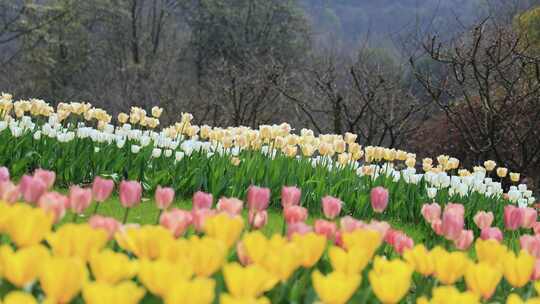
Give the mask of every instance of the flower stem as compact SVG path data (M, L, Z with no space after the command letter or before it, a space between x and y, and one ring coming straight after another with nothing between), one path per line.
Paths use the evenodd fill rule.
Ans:
M93 211L93 215L95 215L97 212L98 208L100 204L100 202L96 202L96 203L95 207Z
M160 222L160 218L163 211L163 209L159 209L159 210L156 221L156 225L158 225Z
M126 224L130 208L126 208L123 219L123 222L121 223Z

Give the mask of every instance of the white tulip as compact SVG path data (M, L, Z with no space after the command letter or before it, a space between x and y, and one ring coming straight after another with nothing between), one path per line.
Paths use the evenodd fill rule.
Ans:
M140 146L136 145L131 145L131 152L135 154L139 153L139 152L141 148Z
M430 187L426 189L428 197L431 199L434 199L437 193L437 188L433 187Z
M161 156L162 152L163 151L159 148L154 148L152 151L151 157L152 156L154 158L159 158Z

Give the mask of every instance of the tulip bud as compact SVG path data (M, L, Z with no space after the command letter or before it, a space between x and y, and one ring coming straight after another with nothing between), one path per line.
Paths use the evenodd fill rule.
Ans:
M388 190L382 187L376 187L371 190L370 196L371 200L371 205L374 211L374 212L381 213L385 210L388 204L389 195Z
M163 188L160 186L158 186L155 192L155 201L157 208L163 210L168 208L172 203L174 199L175 193L173 189L168 187Z
M338 216L341 210L343 202L337 198L329 196L326 196L322 198L322 202L323 212L325 216L329 219L333 219Z

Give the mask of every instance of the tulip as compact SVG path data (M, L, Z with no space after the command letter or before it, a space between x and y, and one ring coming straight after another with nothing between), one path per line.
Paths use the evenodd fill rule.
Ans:
M117 285L111 285L104 283L96 282L92 282L85 285L82 291L83 298L86 304L92 304L108 303L129 304L137 304L144 297L145 293L144 288L138 287L134 282L129 281L123 282Z
M77 214L82 214L84 211L90 204L92 200L92 193L91 189L84 189L77 186L71 186L69 194L69 205L72 211Z
M120 184L119 190L120 202L124 208L131 208L135 206L140 203L142 194L142 187L140 183L136 181L122 181Z
M243 201L240 200L236 198L229 198L223 197L218 200L217 206L217 210L221 212L225 212L232 216L241 214L243 207Z
M345 216L341 218L340 223L340 228L345 232L351 232L365 227L365 223L350 216Z
M206 235L214 238L220 240L222 240L227 247L228 248L232 247L241 234L244 224L242 218L238 216L232 217L226 214L221 213L211 217L207 219L204 228ZM258 224L256 219L254 224Z
M432 204L425 204L422 206L421 213L424 218L428 223L432 224L435 220L440 219L441 215L441 208L439 204L435 203L430 203Z
M188 211L183 210L179 209L174 209L170 211L163 213L160 218L160 224L169 230L176 237L182 236L192 222L192 214Z
M494 216L492 212L479 211L474 217L473 219L475 223L480 230L491 227L491 226L493 222Z
M260 296L265 292L273 288L276 281L273 279L272 275L259 265L252 265L244 267L236 263L232 263L224 266L223 269L223 275L226 286L227 284L227 289L232 296L239 299L254 299Z
M535 267L536 259L525 250L521 250L518 256L513 252L509 252L502 262L503 266L504 276L510 285L516 288L520 288L524 286L528 283L530 279L533 274Z
M161 210L167 209L172 203L174 199L175 193L173 189L168 187L164 187L158 186L155 192L155 199L156 207Z
M511 230L516 230L521 226L523 219L523 214L522 209L512 205L507 205L504 209L504 221L506 229Z
M94 179L94 181L92 185L92 195L95 201L99 203L101 203L107 200L110 196L114 188L114 182L111 180L102 178L98 176Z
M193 209L195 210L204 209L208 209L212 208L212 203L213 199L212 194L203 192L201 191L197 191L193 196L192 201Z
M417 272L425 276L431 275L434 271L435 266L433 258L430 253L423 244L420 244L411 249L405 249L403 255L404 260L408 262L415 270Z
M385 238L387 234L390 229L390 225L387 222L383 221L379 221L373 220L368 224L366 224L363 228L379 232L381 236L382 239L386 239Z
M521 208L522 215L522 219L521 226L523 228L529 229L533 227L534 223L536 223L537 215L537 211L534 209L530 207L524 207L526 208Z
M285 187L285 185L282 189L281 194L281 202L284 209L291 206L299 205L301 197L301 189L296 187Z
M521 249L525 250L531 255L537 258L540 258L540 235L530 236L532 235L524 235L520 237L520 245Z
M201 232L204 230L204 226L207 219L215 215L217 211L210 209L203 208L201 209L197 209L193 208L191 212L192 214L192 222L194 227L196 231Z
M9 170L5 167L0 167L0 183L9 181L10 179L10 175Z
M371 205L375 213L382 213L386 208L388 204L389 197L389 193L388 190L383 187L378 187L372 188L370 195Z
M116 284L122 281L131 279L136 275L138 266L137 262L129 259L129 257L122 253L115 252L109 249L106 249L98 253L92 255L89 261L89 266L96 281L99 282L109 284Z
M204 237L200 238L191 238L189 242L190 249L194 254L189 255L188 259L189 265L192 265L194 273L198 276L203 277L209 277L219 270L226 261L228 251L226 246L222 240L217 239L210 237Z
M32 294L21 291L11 291L5 296L3 302L1 303L8 304L36 304L38 303L34 297L33 298Z
M9 204L13 204L19 200L21 196L20 186L16 186L13 182L9 181L3 181L5 182L0 182L0 201L3 201Z
M441 236L443 235L443 230L442 221L439 219L435 220L431 223L431 226L436 235Z
M293 235L298 234L305 234L313 231L313 227L303 222L299 222L288 225L287 226L287 237L291 239Z
M208 304L213 303L215 295L214 296L215 288L215 281L211 279L207 278L202 278L198 277L190 281L184 280L175 282L174 286L166 296L165 301L166 304L173 303L195 303Z
M501 269L502 267L502 260L506 257L508 250L503 244L501 244L495 240L486 240L478 239L475 244L475 249L477 257L479 262L486 262L496 268Z
M54 171L45 170L41 169L37 169L34 173L33 177L39 179L45 183L46 189L51 189L53 186L55 181L56 175Z
M393 247L395 251L401 254L407 249L412 249L414 245L414 241L403 232L398 230L391 229L390 228L385 237L385 241Z
M43 267L40 276L40 285L46 296L46 299L54 303L68 303L79 293L82 288L84 283L87 279L87 271L83 262L77 259L56 257L54 257L43 262Z
M343 233L342 236L345 249L350 250L356 247L362 248L372 257L376 251L380 246L383 240L379 232L368 229L360 229L350 233Z
M467 270L465 275L465 279L467 286L472 292L481 296L486 300L490 298L493 294L502 277L502 273L499 270L492 267L489 264L480 262L481 263L470 265Z
M258 211L262 211L268 208L270 197L270 188L264 188L252 185L248 188L247 195L247 201L249 208Z
M540 222L537 222L533 223L532 227L535 234L540 234Z
M313 286L320 300L324 303L329 303L344 304L352 297L361 280L361 275L346 275L340 272L333 272L325 276L317 270L312 273L312 278Z
M102 230L95 230L87 224L76 225L71 223L62 225L59 229L46 237L47 243L50 245L52 253L56 256L61 257L75 257L80 259L83 261L87 261L92 254L101 250L106 244L108 240L108 234Z
M44 194L39 198L38 205L41 209L48 213L52 213L54 217L54 222L57 223L62 219L65 214L66 206L70 205L69 204L69 200L67 197L56 192L49 192Z
M305 208L300 206L292 205L293 206L288 206L284 208L284 212L283 213L285 220L285 221L288 225L300 222L305 222L308 216L308 210Z
M531 276L531 280L535 281L540 279L540 259L537 258L535 262L535 264L533 272Z
M461 252L448 252L440 247L435 247L431 252L435 265L435 276L442 284L447 285L452 285L464 275L466 271L469 264L469 261L465 253Z
M322 202L323 212L325 216L329 219L333 219L339 215L343 202L337 198L329 196L326 196L322 198Z
M14 251L12 248L7 245L3 245L0 249L0 262L2 263L4 279L8 281L15 286L19 288L23 288L32 283L37 277L41 269L42 262L50 257L50 254L46 247L42 245L37 245L31 246Z
M474 239L473 231L471 230L462 230L462 231L459 237L455 240L454 239L454 244L458 250L467 250L470 246L472 243Z
M496 227L488 227L490 228L485 228L481 230L481 234L480 236L482 240L487 240L492 239L497 241L500 242L503 240L503 235L500 229Z
M239 262L244 266L247 266L253 263L246 251L245 247L242 242L238 242L236 246L236 253L238 257Z
M407 263L397 259L389 261L380 257L375 257L372 270L370 271L368 276L370 284L376 297L383 303L387 304L397 303L405 296L409 289L411 284L411 277L414 269Z
M254 209L250 209L248 215L248 220L251 227L255 229L260 229L266 225L268 220L268 214L266 210L258 211Z
M442 228L442 232L445 237L449 240L455 240L460 237L464 226L464 217L450 212L443 212Z
M161 226L145 226L139 227L126 225L115 234L115 239L121 248L133 254L140 259L156 259L160 257L161 253L160 248L165 244L173 243L174 239L170 231Z
M46 184L41 179L25 175L24 174L20 182L20 189L22 194L25 201L29 203L37 203L41 195L44 194L47 188Z
M371 258L365 250L359 247L355 247L349 250L345 250L339 247L333 246L329 248L328 255L331 264L334 271L341 272L348 275L360 274L367 265Z
M114 218L110 217L106 217L98 215L93 215L89 220L88 222L90 226L94 229L101 229L107 232L110 241L114 236L117 231L118 232L121 226L121 223Z
M39 244L51 230L53 222L53 215L48 213L41 209L33 208L24 204L17 204L12 207L10 216L5 223L5 231L18 248Z
M325 236L329 240L333 239L337 230L337 225L333 222L328 221L320 219L319 219L315 221L314 228L315 233Z
M253 231L244 235L242 242L238 242L245 253L245 259L252 263L262 264L263 263L268 252L269 245L269 241L262 232L258 231Z

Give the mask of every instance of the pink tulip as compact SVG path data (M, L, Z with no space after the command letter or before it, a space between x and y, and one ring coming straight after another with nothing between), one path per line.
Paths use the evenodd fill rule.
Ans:
M525 250L526 251L531 255L537 258L540 258L540 236L524 235L520 237L520 243L521 249Z
M197 209L193 208L191 212L192 214L192 222L194 227L196 231L201 232L205 231L204 230L204 225L206 221L206 219L216 214L216 211L212 209L205 208Z
M496 227L489 227L481 230L480 238L483 240L486 240L491 239L496 240L500 243L503 239L503 235L500 229Z
M389 198L389 194L388 190L383 187L378 187L372 188L370 195L371 205L375 213L382 213L387 207Z
M343 202L337 198L330 196L326 196L322 198L322 202L323 212L325 216L329 219L333 219L339 215Z
M10 175L9 170L5 167L0 167L0 183L5 182L10 180Z
M436 235L441 236L443 235L442 222L443 221L439 219L435 219L431 224L431 226Z
M472 243L474 239L474 235L472 230L462 230L462 231L459 237L455 240L454 239L454 244L458 250L467 250L470 246Z
M160 224L169 230L175 237L179 237L184 234L184 233L191 224L192 222L192 215L189 211L178 209L173 209L173 210L163 213L160 218Z
M534 227L532 226L536 223L537 215L537 211L534 209L530 207L525 207L527 208L521 208L522 218L521 227L524 228L528 229Z
M532 227L535 234L540 234L540 222L537 222L533 223Z
M240 200L236 198L231 198L223 197L218 200L217 207L217 209L221 212L225 212L232 216L241 214L243 207L243 201Z
M53 186L55 181L56 175L54 171L45 170L41 169L37 169L34 173L34 177L42 180L45 184L47 189L51 189Z
M9 204L13 204L19 200L21 196L20 186L15 185L14 183L8 180L9 181L0 182L0 201L3 201Z
M340 229L345 232L352 232L358 229L364 228L366 225L363 221L359 220L356 219L351 216L345 216L341 218L340 223Z
M301 197L301 189L298 188L293 186L294 187L285 187L285 185L282 189L281 194L281 202L284 209L290 206L299 205Z
M403 232L399 230L389 229L384 240L390 245L394 248L394 250L400 254L402 254L405 249L412 249L414 246L414 241Z
M92 195L95 201L99 203L106 201L110 196L114 188L114 182L111 180L102 178L98 176L94 179L94 181L92 187Z
M531 276L531 279L532 281L536 281L540 279L540 259L537 258L535 262L535 264L533 272Z
M285 220L287 224L291 224L299 222L305 222L308 216L308 210L305 208L300 206L294 205L290 206L285 207L284 212L283 212Z
M236 246L236 252L239 260L242 266L247 266L251 264L252 264L252 262L249 256L246 251L244 244L240 241L239 241Z
M366 229L368 229L373 230L378 232L381 234L381 238L384 239L391 228L389 224L385 221L379 221L373 220L368 224L363 227Z
M267 209L270 199L270 189L256 186L253 185L248 188L247 195L247 202L250 210L262 211Z
M175 193L173 189L168 187L164 187L158 186L155 192L155 201L157 208L163 210L168 208L172 203L174 199Z
M69 200L67 197L56 192L49 192L44 194L40 197L38 202L38 206L46 212L53 214L54 218L54 222L58 222L64 217L66 209L69 204Z
M427 222L431 224L432 223L436 220L439 219L440 221L441 213L441 207L438 203L434 203L428 204L427 203L422 206L421 213L424 218Z
M491 227L492 223L494 219L494 216L492 212L479 211L473 218L474 222L480 230Z
M445 237L449 240L456 240L460 235L463 229L464 225L464 210L463 205L457 204L448 204L445 208L443 212L442 221L442 232Z
M521 210L521 208L519 208L513 205L507 205L504 209L504 221L506 229L511 230L516 230L521 226L523 218L523 214Z
M212 208L213 197L212 194L200 191L197 191L193 196L192 201L193 209L208 209Z
M298 234L302 235L313 231L313 228L305 223L301 222L299 222L287 226L287 234L288 238L292 238L293 234Z
M250 226L254 229L260 229L266 225L267 223L268 217L267 210L257 211L254 209L250 209L248 215L248 219Z
M84 189L78 186L71 186L69 194L69 205L72 211L78 214L82 214L87 207L91 204L92 200L92 193L91 189Z
M343 233L341 230L337 230L334 237L334 244L337 246L344 248L343 237Z
M88 222L91 227L95 229L102 229L106 231L108 234L110 240L114 237L115 233L119 231L121 227L122 226L120 222L115 219L111 217L106 217L99 215L93 215L89 220Z
M142 195L142 187L140 183L136 181L121 181L119 189L119 193L121 205L126 208L130 208L135 206L140 203Z
M22 193L23 197L26 202L36 204L40 196L44 194L47 188L46 184L41 180L41 179L26 175L24 175L21 180L20 185L20 189Z
M334 237L337 230L337 225L333 222L332 222L325 220L319 219L315 221L314 228L315 233L322 235L324 235L327 239L332 240Z

